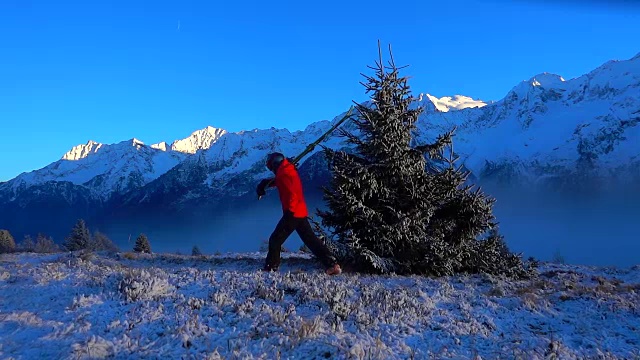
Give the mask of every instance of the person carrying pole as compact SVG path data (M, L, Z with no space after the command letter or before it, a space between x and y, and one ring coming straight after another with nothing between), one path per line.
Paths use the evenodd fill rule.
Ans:
M304 243L311 251L324 264L326 275L339 275L342 270L335 257L330 250L314 233L308 219L308 210L304 197L302 184L295 164L311 151L343 122L351 116L352 106L346 115L316 141L308 146L305 151L290 161L283 154L278 152L270 153L267 157L265 165L276 177L264 179L258 184L256 191L259 199L266 194L266 188L277 187L282 207L283 215L269 239L269 249L262 271L277 271L281 261L280 255L282 245L291 234L296 231Z

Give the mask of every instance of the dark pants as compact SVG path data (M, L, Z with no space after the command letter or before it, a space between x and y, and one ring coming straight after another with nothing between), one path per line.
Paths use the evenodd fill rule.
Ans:
M336 264L336 259L332 256L331 252L323 242L315 235L307 218L295 218L291 213L283 215L269 239L269 249L266 260L265 270L278 270L281 258L280 255L282 246L285 241L295 230L298 234L303 242L311 251L323 264L327 268Z

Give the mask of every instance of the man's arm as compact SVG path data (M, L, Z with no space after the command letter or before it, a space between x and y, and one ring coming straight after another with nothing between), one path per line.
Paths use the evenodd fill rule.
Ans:
M258 185L256 189L257 194L259 198L259 199L266 194L266 188L269 187L275 187L275 179L273 178L269 178L267 179L263 179Z

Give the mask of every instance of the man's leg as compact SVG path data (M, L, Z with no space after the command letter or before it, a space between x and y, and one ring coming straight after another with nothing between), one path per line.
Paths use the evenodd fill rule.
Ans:
M318 257L325 267L329 268L333 266L337 263L336 258L332 254L330 250L314 233L309 222L308 218L297 219L300 221L297 225L296 230L301 239L316 257Z
M280 220L269 239L269 248L264 269L269 271L272 270L277 270L280 264L280 256L281 248L286 239L292 234L296 227L298 221L292 216L288 216L285 214Z

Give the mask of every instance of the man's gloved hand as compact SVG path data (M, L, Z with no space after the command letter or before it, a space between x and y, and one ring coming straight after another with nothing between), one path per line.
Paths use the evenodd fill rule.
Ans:
M259 198L265 195L266 193L266 189L267 185L274 179L263 179L258 185L256 191Z
M294 166L294 169L298 170L297 165L294 161L294 159L290 157L286 159Z

